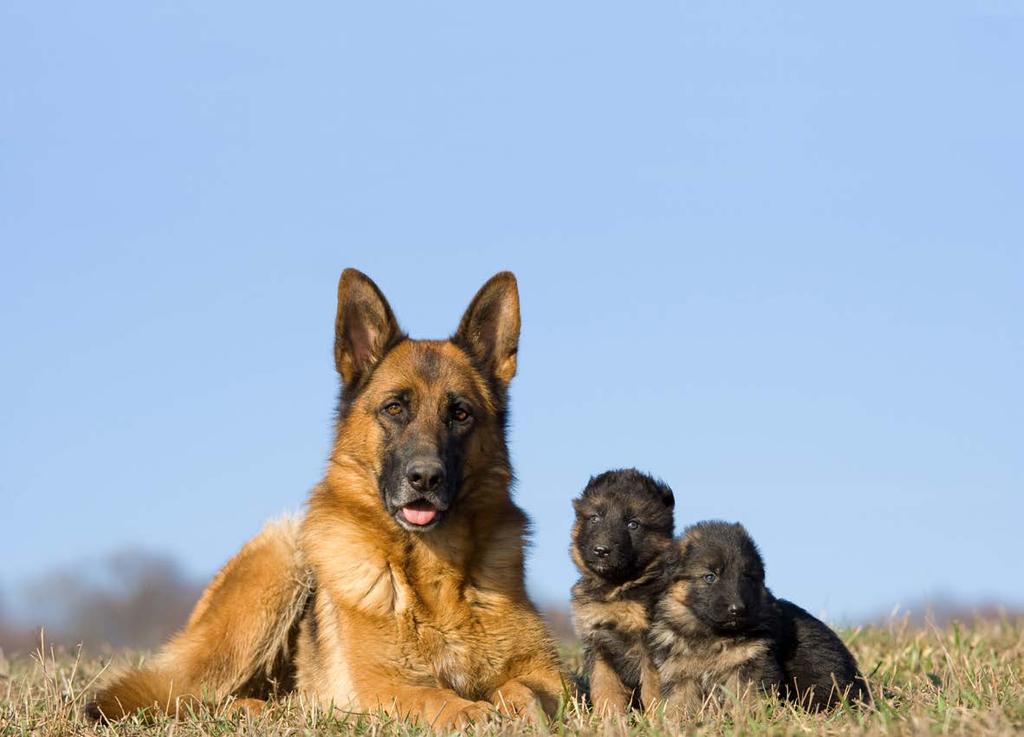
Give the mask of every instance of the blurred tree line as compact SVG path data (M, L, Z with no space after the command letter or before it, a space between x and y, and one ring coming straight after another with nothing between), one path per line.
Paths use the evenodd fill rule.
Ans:
M45 629L46 643L71 647L81 644L92 652L107 647L153 648L184 624L202 589L202 584L186 574L176 562L167 556L144 551L128 549L116 552L95 563L84 564L79 568L66 568L53 571L18 588L16 592L8 591L0 602L0 647L9 654L31 652L40 646L40 628Z
M47 650L51 645L73 648L80 644L91 654L112 648L154 649L184 624L209 577L198 580L190 576L169 556L136 549L126 549L111 554L98 561L85 561L78 567L55 570L12 591L0 591L0 654L32 653L40 647L40 629L44 628ZM868 619L868 622L885 623L895 616L916 625L931 623L943 625L953 620L991 619L1024 616L1024 611L1001 603L965 602L953 597L939 595ZM575 640L568 606L556 604L541 608L554 636L563 643Z
M72 648L80 644L91 654L110 648L153 649L183 625L207 581L190 577L171 557L141 550L125 549L109 555L97 562L84 562L81 567L58 569L26 584L0 598L0 649L8 654L33 652L40 647L40 628L44 628L47 648L51 645ZM554 635L561 640L573 639L572 629L567 607L552 606L543 610ZM16 609L9 605L16 601Z

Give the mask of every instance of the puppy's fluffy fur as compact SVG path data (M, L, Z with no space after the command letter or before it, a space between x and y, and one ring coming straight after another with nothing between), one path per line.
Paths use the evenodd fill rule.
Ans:
M634 469L609 471L591 479L581 496L573 502L577 514L572 536L571 555L581 574L572 591L573 620L584 649L584 666L592 706L601 713L619 713L656 699L659 692L656 673L647 655L645 643L652 607L663 590L672 550L674 496L668 486Z
M776 692L813 710L831 707L843 699L867 702L871 696L851 654L832 630L795 604L774 597L765 585L764 563L753 540L741 525L705 521L688 528L679 544L670 582L656 604L648 637L649 653L658 671L663 700L670 711L688 713L698 711L707 702L721 702L726 694L741 701L759 691Z

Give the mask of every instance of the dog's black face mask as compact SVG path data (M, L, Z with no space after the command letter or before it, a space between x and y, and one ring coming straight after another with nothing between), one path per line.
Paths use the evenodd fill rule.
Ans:
M763 621L763 608L768 596L765 583L763 562L753 542L741 526L721 523L702 523L691 529L684 538L684 551L680 568L690 583L687 591L686 604L697 618L718 632L727 633L731 632L740 633L760 626Z
M621 583L637 577L670 543L673 530L672 510L674 502L671 490L666 486L634 470L607 472L591 480L581 497L574 501L576 520L573 533L575 561L588 571L611 583Z
M383 503L388 511L403 528L414 531L428 530L440 523L457 499L462 480L465 444L473 425L474 409L466 398L447 392L430 392L418 398L412 389L395 393L384 401L378 412L379 421L385 432L384 462L378 481Z

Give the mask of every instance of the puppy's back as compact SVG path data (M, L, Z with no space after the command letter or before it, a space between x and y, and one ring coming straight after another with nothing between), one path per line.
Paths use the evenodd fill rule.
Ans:
M790 697L812 710L831 708L844 698L854 702L870 703L870 692L853 656L836 633L825 624L800 607L784 599L776 599L776 610L778 619L777 640L777 653L786 676L786 685Z

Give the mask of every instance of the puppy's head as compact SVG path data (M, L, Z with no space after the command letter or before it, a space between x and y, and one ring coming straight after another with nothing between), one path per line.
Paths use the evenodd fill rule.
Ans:
M590 479L581 496L573 501L576 517L573 533L572 557L579 569L612 583L626 582L636 577L672 544L674 495L667 485L634 469L607 471Z
M754 542L742 525L714 521L699 523L688 528L679 544L680 554L676 579L686 583L674 588L691 615L705 625L720 633L742 632L758 626L763 620L764 608L769 597L762 558Z

